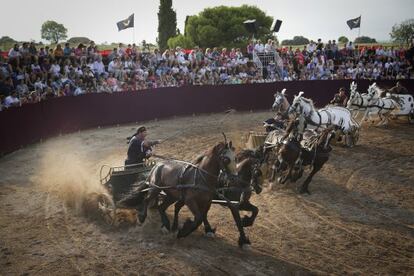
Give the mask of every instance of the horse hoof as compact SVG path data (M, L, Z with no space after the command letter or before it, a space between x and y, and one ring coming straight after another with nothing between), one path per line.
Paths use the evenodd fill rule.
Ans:
M283 184L283 177L278 177L278 182L279 184Z
M205 236L209 238L215 238L215 233L213 232L208 232L204 234L206 235Z
M242 246L242 250L247 251L251 251L251 245L249 244L243 244Z
M170 231L166 228L168 227L163 226L161 229L162 234L166 235L170 233Z

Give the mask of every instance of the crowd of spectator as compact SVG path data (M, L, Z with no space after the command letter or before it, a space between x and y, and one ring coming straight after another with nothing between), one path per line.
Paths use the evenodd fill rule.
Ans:
M365 46L355 47L351 41L340 48L334 39L325 44L319 38L317 42L312 41L301 49L297 47L294 51L292 47L282 48L278 50L280 57L279 64L270 62L265 68L264 77L273 81L310 80L353 79L370 79L375 80L382 79L397 80L413 78L413 47L406 49L402 47ZM252 53L254 49L259 55L274 51L273 41L269 41L264 45L259 41L254 46L252 42L248 47L248 52Z
M298 80L335 79L403 79L412 78L412 57L407 57L413 51L402 48L386 47L354 47L351 42L341 49L334 40L324 44L319 40L316 44L312 41L302 49L282 48L277 49L271 39L264 45L260 40L248 45L244 55L240 49L212 48L203 49L196 47L190 51L179 47L161 52L157 50L143 52L135 44L125 46L121 44L108 55L102 55L93 41L87 46L82 44L72 48L67 42L63 47L59 44L53 50L47 46L39 49L32 43L16 44L8 53L6 58L0 57L0 110L10 107L62 96L74 96L94 92L103 92L112 93L122 91L134 91L162 87L172 87L192 85L216 85ZM262 68L253 61L253 52L259 56L268 54L277 57ZM276 50L279 55L274 55Z

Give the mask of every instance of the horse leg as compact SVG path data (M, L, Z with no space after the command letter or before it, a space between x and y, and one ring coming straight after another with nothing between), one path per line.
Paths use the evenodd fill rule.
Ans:
M144 223L147 216L147 212L149 203L153 200L157 198L160 192L160 190L155 188L149 191L146 197L143 202L142 212L139 212L138 216L140 223Z
M377 125L378 126L380 126L384 124L383 121L384 123L384 117L379 111L378 116L380 119L380 120Z
M240 210L248 211L252 213L250 217L246 215L243 217L242 221L242 225L243 227L247 227L252 226L258 214L259 210L259 209L248 201L247 201L240 204L239 209Z
M192 219L187 219L184 224L182 228L178 231L177 238L180 238L185 237L192 233L194 231L200 226L203 221L204 217L205 214L202 214L198 205L194 200L189 200L186 204L194 216L194 221L190 220Z
M250 242L244 231L238 208L233 204L228 205L229 209L230 209L234 219L240 235L239 238L238 243L241 248L245 248L246 246L250 245Z
M366 119L368 112L366 111L361 119L360 123L359 123L362 127L362 124Z
M301 194L305 193L310 194L309 190L308 189L310 183L314 175L321 169L323 164L322 165L314 164L312 170L308 176L305 180L301 187L300 192Z
M292 176L291 175L293 169L293 165L291 165L288 170L288 171L285 176L281 177L280 181L278 182L281 184L285 184L285 183L287 180L288 179Z
M202 213L204 214L203 220L204 228L206 236L210 237L214 237L216 229L211 227L211 226L208 220L207 215L208 217L208 212L211 206L211 202L207 204L207 205L204 209Z
M384 120L382 124L383 125L388 125L389 121L389 116L392 114L388 113L386 114L384 114L383 118L384 116Z
M182 200L178 200L180 201L176 202L174 212L174 219L173 224L171 229L174 233L178 228L178 216L181 209L184 205L184 201Z
M275 180L277 171L278 171L278 167L280 166L280 164L278 165L279 161L277 159L274 163L273 161L273 164L271 168L271 175L269 179L269 182L273 182Z
M161 218L162 225L161 226L161 227L164 232L164 229L168 230L169 233L170 229L170 222L167 215L166 214L166 209L175 202L175 199L167 196L161 204L161 205L158 206L158 208Z

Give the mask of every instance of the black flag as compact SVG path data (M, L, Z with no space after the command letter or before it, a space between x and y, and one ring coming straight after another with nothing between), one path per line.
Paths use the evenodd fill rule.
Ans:
M132 27L134 27L134 14L132 14L132 15L128 17L128 18L117 23L118 31L119 31Z
M361 21L361 17L361 16L354 19L349 20L346 22L348 26L349 26L351 30L354 28L359 28L360 26Z

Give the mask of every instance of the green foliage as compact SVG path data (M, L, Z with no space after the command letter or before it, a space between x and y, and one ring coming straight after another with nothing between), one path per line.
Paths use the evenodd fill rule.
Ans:
M13 39L7 36L4 36L0 38L0 44L1 44L11 43L9 44L14 43L18 42Z
M81 44L81 43L85 45L89 44L91 40L89 38L85 37L72 37L66 41L72 45L76 45Z
M0 51L6 51L13 47L14 44L18 42L8 36L4 36L0 38Z
M345 44L349 42L349 39L348 38L344 36L340 36L338 39L338 42L341 43Z
M236 47L245 47L251 35L244 26L243 21L250 19L256 19L258 26L258 33L254 36L259 39L266 40L273 37L272 36L270 29L273 19L272 17L268 16L261 10L254 6L244 5L240 7L232 7L222 6L204 9L200 14L189 17L185 31L189 38L197 45L203 48L210 47L225 47L229 48Z
M174 49L178 46L187 49L193 48L195 45L193 41L187 36L181 34L178 35L169 39L168 42L168 46L170 49Z
M300 45L304 45L309 43L309 39L306 38L302 36L294 36L293 39L289 40L290 39L284 40L280 43L285 46L286 45L295 45L293 46Z
M41 28L41 35L42 39L44 39L56 44L61 40L63 40L67 38L67 30L64 26L63 24L60 24L54 21L48 21L44 22Z
M176 36L177 32L177 25L176 12L172 8L172 0L160 0L160 3L158 15L158 20L159 24L158 27L158 37L157 41L160 49L164 51L167 47L168 39Z
M409 45L410 44L410 40L413 39L414 35L414 19L408 19L410 20L406 20L399 24L394 25L390 34L390 35L394 42L396 42Z
M362 37L358 37L354 40L354 44L369 43L377 43L376 39L365 36L360 36Z

